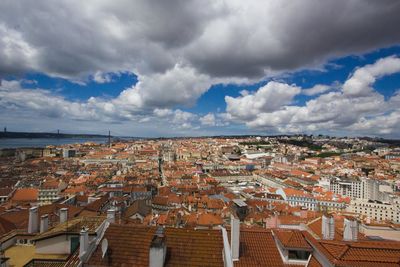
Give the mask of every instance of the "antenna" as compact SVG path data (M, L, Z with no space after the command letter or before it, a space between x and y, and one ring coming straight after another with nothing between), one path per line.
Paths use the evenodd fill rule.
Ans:
M105 237L102 241L101 247L102 251L102 258L104 258L107 252L108 248L108 241Z

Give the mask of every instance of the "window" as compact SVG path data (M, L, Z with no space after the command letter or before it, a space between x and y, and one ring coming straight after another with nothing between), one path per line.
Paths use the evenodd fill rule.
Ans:
M289 250L288 256L289 260L308 260L310 254L311 253L307 251L295 250Z

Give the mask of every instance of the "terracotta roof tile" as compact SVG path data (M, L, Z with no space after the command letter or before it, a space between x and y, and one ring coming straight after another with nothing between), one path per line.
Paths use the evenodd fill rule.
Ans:
M311 247L305 239L301 231L297 230L286 230L278 229L273 231L273 232L277 238L282 244L284 247L289 248L296 248L311 249Z
M244 229L242 228L240 232L240 252L239 261L235 261L234 264L235 267L256 267L265 266L278 267L282 267L286 265L284 265L278 250L271 230L256 229ZM230 239L230 232L228 236Z
M34 188L20 188L15 191L14 194L11 199L14 202L33 202L37 201L38 195L38 189Z
M355 266L359 267L364 266L368 267L369 266L400 266L400 243L393 241L365 241L351 242L319 240L315 239L308 232L304 232L307 241L321 253L324 254L327 259L336 266L346 266L348 267Z
M223 247L221 230L194 230L174 228L165 228L165 232L167 251L165 266L223 266L222 251ZM151 241L156 231L156 227L149 227L126 225L121 225L111 224L103 237L108 239L109 249L109 256L103 259L101 255L101 246L97 247L89 261L89 265L102 266L149 266L149 250Z

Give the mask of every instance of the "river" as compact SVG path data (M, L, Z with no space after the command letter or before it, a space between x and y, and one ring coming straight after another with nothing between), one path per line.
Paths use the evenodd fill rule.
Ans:
M108 141L107 138L96 137L98 138L92 137L94 138L30 138L0 138L0 149L5 148L31 147L44 147L50 145L55 145L55 146L67 144L83 143L88 142L105 143Z

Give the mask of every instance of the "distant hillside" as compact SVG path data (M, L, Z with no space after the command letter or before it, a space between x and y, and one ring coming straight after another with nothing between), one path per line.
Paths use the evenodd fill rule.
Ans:
M78 134L50 133L41 133L33 132L35 133L27 132L0 132L0 138L31 138L29 139L38 138L105 138L109 137L107 135L87 134Z

